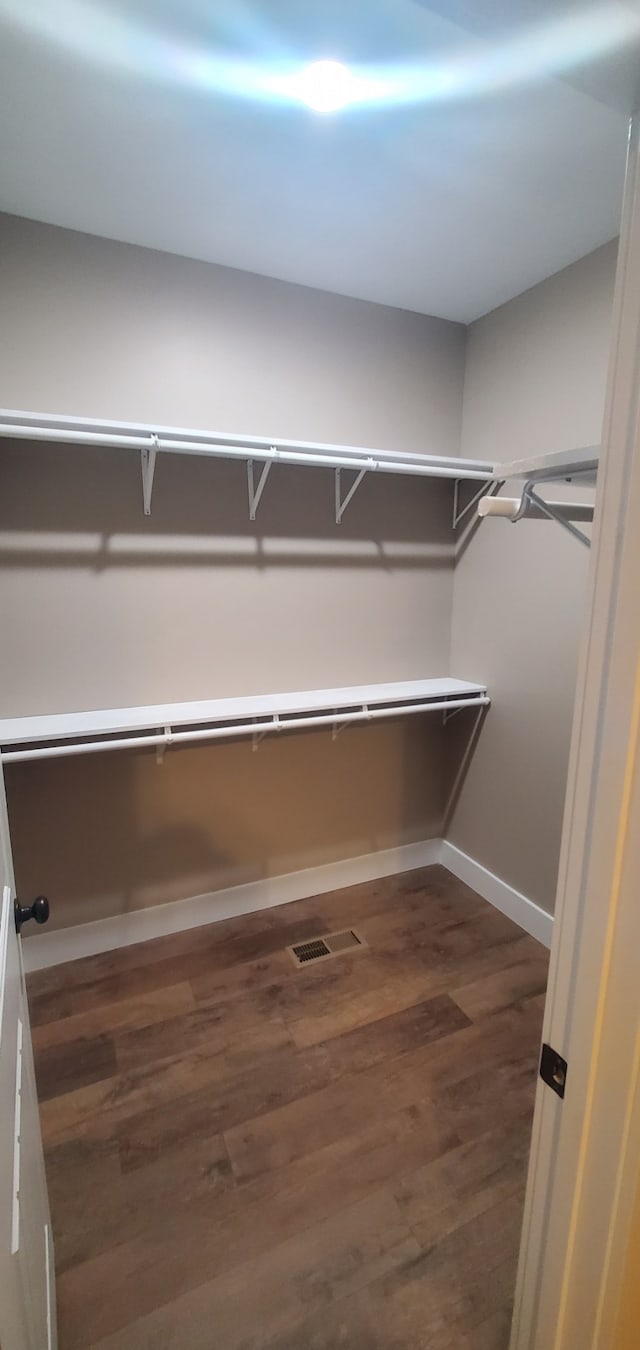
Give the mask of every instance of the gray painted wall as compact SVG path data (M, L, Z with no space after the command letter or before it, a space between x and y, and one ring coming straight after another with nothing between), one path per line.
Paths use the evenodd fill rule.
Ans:
M447 836L454 843L546 909L553 910L559 852L578 651L583 622L588 572L588 552L557 525L530 521L517 525L485 520L459 558L455 573L451 664L471 678L488 681L493 703L450 823ZM600 441L603 415L617 246L611 243L475 323L469 330L464 397L462 454L501 461Z
M6 655L0 699L4 714L410 677L446 672L488 681L494 702L459 795L447 817L449 839L548 909L553 905L578 645L588 565L583 550L552 524L485 522L458 560L454 587L448 487L387 477L365 481L338 531L332 521L332 480L323 470L273 471L255 525L248 523L242 466L161 460L150 521L143 518L135 457L22 445L3 449L0 592ZM475 324L468 333L465 379L465 329L449 324L7 217L0 217L0 404L38 410L160 422L495 459L598 440L602 413L616 248L609 245ZM445 792L461 763L469 727L461 716L448 726L446 775L442 729L433 717L346 733L334 745L321 735L289 737L254 754L244 745L172 753L160 770L153 756L133 755L14 768L8 783L19 878L25 893L51 888L62 925L440 833Z
M0 406L207 429L333 442L445 455L459 453L465 330L462 325L381 306L0 214Z
M157 466L152 517L143 517L137 455L19 443L3 446L0 461L0 595L4 646L0 709L6 715L411 678L448 672L453 566L449 485L382 476L366 479L337 529L333 514L333 478L329 471L277 467L271 474L254 525L248 519L244 465L163 457ZM12 407L454 454L459 451L466 330L459 326L7 217L0 219L0 405ZM442 727L436 717L367 728L365 734L288 736L253 753L247 744L171 752L160 769L153 755L116 755L41 766L16 766L7 779L18 877L23 893L51 891L56 925L89 919L440 834L443 790Z

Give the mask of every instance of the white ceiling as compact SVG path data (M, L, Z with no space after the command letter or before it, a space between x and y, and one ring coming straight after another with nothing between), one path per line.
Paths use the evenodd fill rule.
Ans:
M616 234L623 179L627 115L634 105L640 68L640 7L637 0L573 3L567 0L153 0L0 0L0 209L74 228L422 312L469 321L605 242ZM325 57L341 59L396 91L387 101L326 116L270 95L262 86L273 76Z

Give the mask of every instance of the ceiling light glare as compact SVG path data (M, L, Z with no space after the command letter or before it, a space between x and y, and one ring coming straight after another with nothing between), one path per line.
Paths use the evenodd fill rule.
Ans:
M314 111L325 113L337 111L358 99L358 82L346 66L339 62L328 60L322 60L313 63L304 69L297 78L298 98Z

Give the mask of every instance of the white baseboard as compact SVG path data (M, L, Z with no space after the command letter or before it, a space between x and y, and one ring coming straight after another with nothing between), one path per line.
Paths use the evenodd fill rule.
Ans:
M58 930L45 930L34 934L23 943L24 966L28 972L211 923L399 873L440 863L513 921L547 947L551 946L554 917L446 840L433 839L347 859L198 896Z
M443 866L531 935L547 947L551 947L553 928L553 916L445 839L441 846L440 860Z
M433 839L379 851L278 876L266 878L211 893L57 930L44 930L27 937L23 944L24 966L28 972L211 923L414 869L436 864L440 861L441 839Z

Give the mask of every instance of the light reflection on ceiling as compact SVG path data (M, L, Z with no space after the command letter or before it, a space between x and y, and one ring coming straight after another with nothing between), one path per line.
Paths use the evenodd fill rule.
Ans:
M451 102L474 98L575 71L592 60L614 53L640 37L640 13L607 2L545 18L489 44L473 40L460 31L457 49L433 60L397 59L390 64L362 62L358 53L290 49L268 27L253 4L234 4L235 24L231 24L224 6L210 18L199 38L162 30L156 9L153 23L124 9L95 0L58 0L54 5L43 0L0 0L0 15L14 25L83 60L128 75L180 85L207 94L267 103L302 104L301 73L310 61L347 59L351 78L347 108L353 110Z

